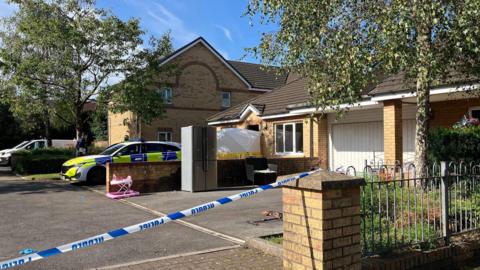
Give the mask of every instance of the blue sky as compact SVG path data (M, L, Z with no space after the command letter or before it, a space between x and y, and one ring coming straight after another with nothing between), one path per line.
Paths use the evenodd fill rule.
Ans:
M158 36L170 29L175 49L179 48L197 37L202 36L226 58L230 60L238 60L245 55L245 48L254 46L259 43L261 32L273 31L273 26L262 26L257 21L253 21L253 26L249 25L251 21L248 16L242 17L249 0L97 0L97 6L110 10L117 16L124 20L134 17L140 19L142 28L147 32L146 37L151 35ZM0 16L8 16L14 12L14 7L8 5L4 0L0 0ZM243 61L259 62L248 54Z

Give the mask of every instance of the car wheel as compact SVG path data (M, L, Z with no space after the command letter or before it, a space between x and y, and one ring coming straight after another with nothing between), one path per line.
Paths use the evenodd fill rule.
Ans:
M95 185L106 184L106 169L103 167L98 166L90 169L87 175L87 184L93 184Z

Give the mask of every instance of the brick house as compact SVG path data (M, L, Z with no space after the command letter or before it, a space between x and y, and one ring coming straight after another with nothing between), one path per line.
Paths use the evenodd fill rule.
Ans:
M206 124L206 119L214 114L261 95L285 84L287 75L278 73L278 69L272 67L266 71L261 65L242 62L225 60L204 38L200 37L177 50L163 60L162 64L172 64L175 70L174 75L169 76L160 74L157 80L168 86L158 90L163 91L166 111L162 118L154 120L150 125L142 124L135 126L135 115L129 112L122 114L109 113L108 124L109 144L117 143L123 141L125 135L131 137L137 137L136 130L140 131L141 137L147 140L155 140L180 142L180 130L182 126Z
M406 82L402 75L388 77L372 88L364 91L362 101L351 106L345 105L349 110L340 120L334 111L328 109L321 117L309 104L309 96L306 86L306 80L289 75L285 86L219 113L208 119L210 125L220 128L231 127L248 128L255 127L262 132L261 146L262 154L269 158L315 158L320 166L331 170L352 165L359 169L363 169L366 160L370 163L392 163L397 160L406 163L414 160L416 97L412 90L416 82ZM470 87L479 87L477 82L467 82L459 76L452 75L446 83L431 89L431 127L450 127L465 115L480 118L480 99L467 91Z

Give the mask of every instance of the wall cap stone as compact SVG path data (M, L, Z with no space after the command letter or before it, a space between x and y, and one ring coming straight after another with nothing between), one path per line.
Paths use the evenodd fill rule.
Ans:
M321 171L308 176L288 183L283 186L286 187L303 189L318 190L341 189L358 187L366 184L364 178L351 176L328 171Z
M143 162L117 163L107 163L106 166L109 167L122 167L141 166L146 166L151 165L153 166L158 165L174 164L181 163L181 161L179 160L171 160L167 161L163 161L147 162Z

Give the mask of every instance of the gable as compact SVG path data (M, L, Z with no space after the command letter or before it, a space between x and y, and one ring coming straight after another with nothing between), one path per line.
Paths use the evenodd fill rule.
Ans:
M199 38L183 47L178 50L170 56L165 59L161 64L171 63L175 64L180 74L184 68L193 65L201 65L207 67L214 73L218 80L218 87L226 89L250 89L251 87L250 83L221 56L217 51L201 38Z

